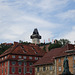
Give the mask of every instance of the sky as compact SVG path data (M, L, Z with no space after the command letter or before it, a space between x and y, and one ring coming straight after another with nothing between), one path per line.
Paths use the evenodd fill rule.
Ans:
M41 42L44 42L45 39L46 42L50 42L48 40L49 37L51 42L53 38L54 39L67 39L71 41L71 43L74 43L75 39L75 0L0 0L0 43L8 42L6 43L8 43L21 40L24 41L32 42L31 38L30 40L30 35L32 35L34 29L37 28L39 32L39 33L42 37Z

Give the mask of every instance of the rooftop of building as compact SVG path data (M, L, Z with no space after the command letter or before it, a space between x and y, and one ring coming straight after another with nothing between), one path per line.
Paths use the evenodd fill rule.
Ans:
M41 65L53 64L54 63L54 59L68 55L72 55L73 53L69 53L69 54L65 51L73 51L71 50L75 51L74 45L70 44L68 44L65 46L60 48L56 48L51 50L47 53L39 60L34 64L34 66ZM74 53L74 54L75 54L75 53Z
M14 42L13 46L12 46L8 49L2 54L0 56L1 57L5 56L9 54L13 54L14 55L15 54L26 55L39 56L43 56L45 53L45 51L41 49L38 45L32 44L27 45L16 42Z

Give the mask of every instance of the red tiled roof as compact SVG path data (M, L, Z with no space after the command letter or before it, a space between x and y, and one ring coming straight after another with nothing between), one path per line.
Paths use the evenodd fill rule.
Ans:
M1 44L8 45L12 45L12 43L3 43Z
M74 47L74 45L69 44L63 47L59 48L57 48L53 49L47 53L39 60L34 64L34 66L47 64L53 64L54 60L54 58L64 56L68 54L64 51L69 50L73 50L71 49L75 50Z
M1 53L0 57L4 56L8 54L21 54L30 55L43 56L45 53L45 51L40 48L36 45L31 45L33 44L27 45L26 45L18 43L15 42L14 45L7 50L2 54Z

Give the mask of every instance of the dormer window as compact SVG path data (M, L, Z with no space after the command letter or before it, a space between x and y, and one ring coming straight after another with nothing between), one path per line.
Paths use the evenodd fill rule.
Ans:
M22 48L24 53L26 53L25 49L22 45L21 48Z
M34 52L37 54L38 54L36 51Z
M23 58L21 57L23 56L19 56L19 59Z
M12 55L12 58L15 58L15 55Z
M23 50L24 53L27 53L25 52L27 51Z

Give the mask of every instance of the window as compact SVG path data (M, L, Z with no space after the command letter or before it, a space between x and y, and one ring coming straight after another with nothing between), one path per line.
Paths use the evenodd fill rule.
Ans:
M50 70L52 70L52 66L50 66Z
M2 75L3 73L3 68L2 70Z
M75 56L73 58L75 61Z
M4 65L2 62L2 67Z
M17 63L20 65L22 65L22 62L20 61Z
M12 58L15 58L15 55L13 55Z
M6 67L5 69L5 74L6 72Z
M25 67L27 64L27 62L24 62Z
M12 73L15 73L15 67L12 67Z
M23 56L19 56L19 59L23 58L21 57Z
M5 61L5 65L6 67L6 63Z
M29 64L30 66L34 64L32 63L31 61Z
M24 74L26 74L26 67L24 67Z
M26 59L26 56L23 56L24 59Z
M30 70L30 74L32 74L32 68L28 69Z
M43 70L44 72L46 70L44 65Z
M59 64L61 61L61 59L59 59Z
M35 60L38 60L38 57L35 57Z
M4 59L2 56L2 61Z
M22 69L20 68L19 68L18 71L20 74Z
M15 65L17 63L14 61L12 61L12 65Z
M5 60L7 57L8 56L5 56Z
M32 59L32 57L29 57L29 59Z
M73 66L75 70L75 63Z
M59 71L61 71L61 67L59 67Z
M37 67L37 72L39 72L39 67Z

